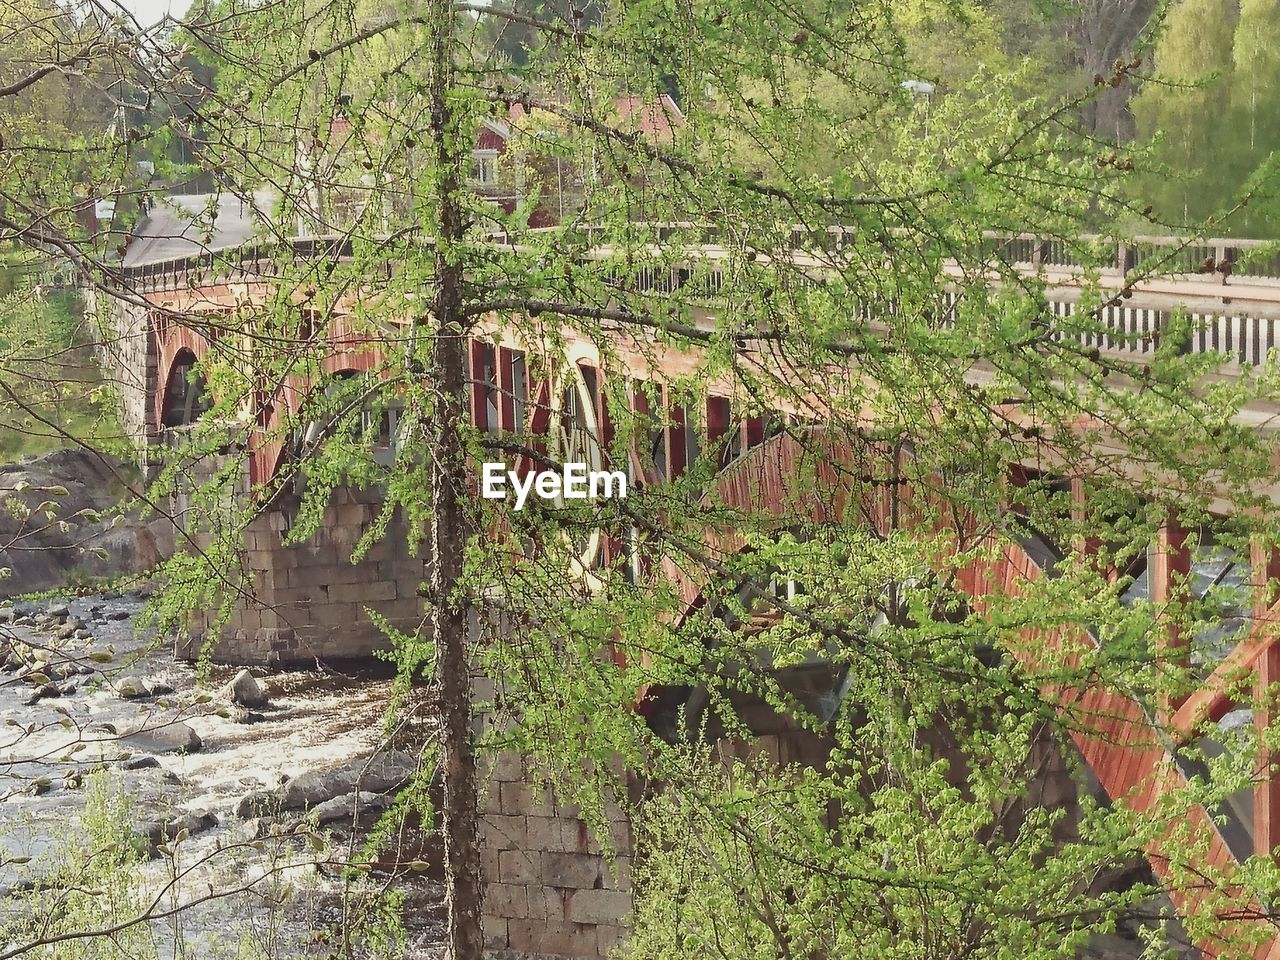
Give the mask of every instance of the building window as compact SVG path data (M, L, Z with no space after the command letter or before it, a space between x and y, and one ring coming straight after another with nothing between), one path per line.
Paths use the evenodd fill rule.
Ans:
M468 177L469 182L475 185L491 185L497 182L497 164L498 154L496 150L486 150L478 149L472 151Z
M512 406L512 421L511 428L515 434L521 434L525 431L528 401L528 375L525 354L521 351L511 351Z

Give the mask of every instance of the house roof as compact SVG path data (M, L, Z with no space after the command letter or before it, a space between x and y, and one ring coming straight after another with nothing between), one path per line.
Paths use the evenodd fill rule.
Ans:
M267 210L272 206L273 197L270 191L259 191L251 205L228 193L179 195L164 197L147 211L132 232L122 259L122 266L135 266L239 246L252 238L263 224L253 210ZM212 211L213 219L210 224L209 216Z
M614 104L620 119L627 125L650 137L658 139L670 139L676 129L687 125L682 112L671 97L664 93L655 98L632 95L615 98Z

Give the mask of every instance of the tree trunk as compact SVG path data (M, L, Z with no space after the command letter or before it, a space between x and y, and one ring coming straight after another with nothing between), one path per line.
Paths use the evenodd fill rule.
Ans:
M465 229L460 199L462 159L458 126L448 96L454 84L454 16L450 0L433 0L432 76L427 97L435 149L434 187L439 214L435 253L433 317L435 334L427 373L436 393L431 425L432 503L430 575L431 625L436 651L435 677L440 715L443 779L442 822L448 929L448 956L453 960L481 960L483 947L481 909L483 894L479 858L476 766L471 734L472 716L469 649L469 603L461 586L467 530L465 504L467 454L461 429L468 406L464 373L466 326L462 308L464 273L456 254Z
M1086 78L1100 75L1109 78L1113 73L1115 60L1128 60L1133 54L1134 45L1156 9L1156 0L1084 0L1079 6L1078 30ZM1125 78L1118 87L1103 87L1083 111L1083 119L1087 128L1095 135L1119 142L1127 142L1133 138L1136 127L1129 103L1134 91L1130 81Z

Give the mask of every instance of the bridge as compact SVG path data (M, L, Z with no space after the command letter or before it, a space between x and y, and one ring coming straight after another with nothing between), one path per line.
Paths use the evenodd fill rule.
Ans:
M249 510L241 581L250 588L214 636L181 640L177 654L193 658L206 641L217 660L276 664L367 655L382 643L369 607L397 626L413 626L421 616L422 557L411 555L394 529L357 563L349 562L350 551L379 515L377 491L339 489L317 534L301 545L287 542L298 509L291 471L308 432L306 398L319 384L290 373L246 396L236 422L242 445L205 469L235 464ZM1084 347L1136 365L1151 357L1183 315L1190 333L1174 347L1182 353L1224 355L1219 377L1241 376L1280 345L1280 260L1264 245L1226 239L1194 243L1153 237L1118 245L1088 264L1069 262L1060 243L1024 236L988 238L992 259L1043 286L1046 330L1083 308L1095 321L1070 333ZM278 249L239 246L124 262L120 278L136 295L112 304L116 337L103 348L122 385L124 420L147 465L149 448L179 444L209 407L196 365L231 328L218 318L270 302L284 276ZM790 480L807 469L827 470L832 500L810 503L811 519L834 518L856 508L871 526L889 522L880 504L841 501L838 464L864 456L791 423L795 411L745 415L730 385L712 383L702 411L683 409L659 381L626 385L627 403L668 423L626 468L647 485L678 478L703 455L717 458L716 492L725 504L744 511L793 512ZM1280 648L1272 643L1280 607L1263 604L1238 614L1252 623L1246 637L1212 665L1197 693L1161 706L1158 723L1150 704L1096 688L1050 691L1066 708L1081 705L1100 722L1073 731L1074 744L1110 800L1151 812L1193 773L1163 734L1191 742L1207 720L1220 720L1280 679ZM549 799L537 811L497 787L485 815L520 831L485 829L491 897L485 922L494 946L582 956L602 955L621 933L618 905L628 898L626 883L565 877L564 857L594 857L586 842L574 849L532 837L532 819L574 818ZM597 455L612 441L604 393L617 387L609 362L644 380L656 353L659 369L674 377L690 367L686 350L621 342L610 360L589 339L568 335L560 380L538 382L529 362L539 345L520 343L497 322L481 322L469 343L472 425L483 433L540 436L563 430L562 443ZM1280 779L1264 754L1251 796L1229 812L1194 809L1190 823L1207 845L1207 864L1224 870L1253 854L1280 849ZM1159 603L1193 572L1263 584L1280 573L1280 556L1257 547L1248 558L1201 551L1173 519L1153 545L1138 588ZM1029 537L988 562L964 564L959 580L977 612L1054 574L1054 546ZM704 231L680 262L645 265L626 280L656 296L694 293L711 313L724 283L722 238ZM327 379L378 374L386 359L381 343L360 334L340 311L316 325L300 313L303 335L323 343L320 369ZM798 234L787 267L819 279L827 256L839 254L840 231ZM793 729L757 734L776 759L817 762L822 747ZM1254 957L1280 959L1280 942L1265 919L1269 907L1253 904L1257 916L1237 920L1236 933L1259 940ZM294 241L291 262L341 262L351 251L342 237ZM709 587L673 560L662 567L689 612L706 602ZM601 564L617 562L626 546L595 535L582 544L578 563L586 580ZM1031 659L1044 643L1086 649L1097 640L1085 631L1063 631L1062 637L1027 636L1010 652ZM395 457L396 410L375 411L383 456ZM1260 403L1243 411L1249 425L1272 432L1278 411ZM1174 904L1189 912L1222 891L1177 889ZM717 554L730 555L744 544L733 529L711 536ZM534 905L535 893L563 893L562 917ZM866 305L869 322L890 328L893 304ZM1178 868L1165 849L1151 849L1156 874L1167 877ZM954 323L954 296L943 293L936 323ZM502 759L493 775L500 784L521 780ZM657 711L672 694L659 691L641 706ZM1216 957L1225 943L1202 940L1202 954ZM1250 720L1265 731L1271 718L1260 710ZM607 258L611 250L592 244L588 256ZM187 505L178 492L172 513L179 517ZM970 379L981 385L986 373L976 365Z

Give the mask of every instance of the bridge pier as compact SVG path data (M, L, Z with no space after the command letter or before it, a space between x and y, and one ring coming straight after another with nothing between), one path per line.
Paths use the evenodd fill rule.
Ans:
M630 822L624 811L611 804L607 812L613 856L606 856L580 811L532 776L528 759L515 751L502 751L492 761L482 810L481 839L482 871L486 887L483 915L485 945L490 950L597 960L606 957L625 936L632 903L631 867L633 850Z
M360 659L390 645L370 613L375 613L397 628L415 629L424 612L418 590L423 578L423 558L409 550L403 519L394 514L384 534L354 563L351 558L356 544L380 514L383 501L378 493L344 487L336 490L316 533L299 544L286 542L296 507L275 506L249 522L237 585L244 592L235 599L229 619L220 625L207 618L194 624L188 639L178 642L176 655L191 660L207 651L215 662L280 666L322 660Z

